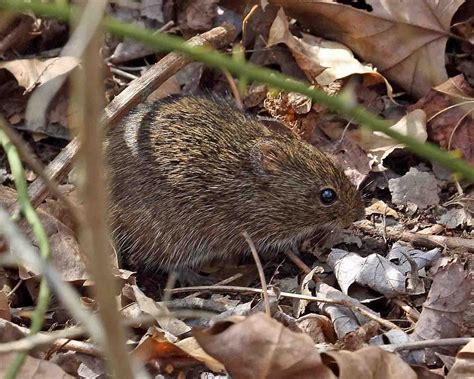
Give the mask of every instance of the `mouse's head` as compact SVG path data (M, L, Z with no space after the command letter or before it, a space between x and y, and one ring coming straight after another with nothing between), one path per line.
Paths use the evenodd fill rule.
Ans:
M273 215L278 214L281 222L294 232L304 234L320 229L330 230L348 227L353 222L362 218L365 214L361 194L331 157L308 144L295 138L291 138L284 136L276 136L258 140L253 150L253 159L257 175L265 194L269 212Z

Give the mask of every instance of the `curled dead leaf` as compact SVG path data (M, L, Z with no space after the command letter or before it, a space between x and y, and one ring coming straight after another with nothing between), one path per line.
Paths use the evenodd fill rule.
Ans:
M397 83L408 91L420 97L427 93L431 87L439 84L448 79L445 67L445 47L450 34L450 22L457 9L463 4L465 0L435 0L413 1L409 0L391 1L373 0L367 3L368 10L362 10L346 5L325 0L299 0L295 1L269 0L270 4L284 7L287 14L297 19L303 26L307 27L316 35L343 43L363 59L374 64L385 77Z
M403 360L396 355L385 351L376 347L366 347L355 352L343 351L327 352L322 354L323 362L329 367L333 368L334 371L339 373L338 378L343 379L365 379L372 378L397 379L401 378L408 379L416 379L417 375Z
M238 379L267 378L277 379L290 378L337 378L334 374L323 364L311 338L304 334L292 332L281 324L262 313L258 313L237 322L227 321L216 323L212 328L205 330L194 330L193 333L196 339L206 352L224 364L231 377Z
M268 46L283 43L288 46L297 63L311 81L316 83L321 86L327 86L339 79L347 77L354 74L360 74L364 75L364 81L366 85L370 85L378 83L385 83L388 92L391 93L391 87L384 77L374 68L368 64L363 64L358 61L347 47L337 42L331 41L316 37L306 33L302 33L302 38L295 37L289 29L289 23L283 9L280 9L269 31Z
M34 59L21 59L0 63L0 69L5 69L9 71L14 75L20 86L25 88L26 92L30 92L33 88L59 76L67 73L71 71L79 65L80 61L79 58L63 56L44 60Z

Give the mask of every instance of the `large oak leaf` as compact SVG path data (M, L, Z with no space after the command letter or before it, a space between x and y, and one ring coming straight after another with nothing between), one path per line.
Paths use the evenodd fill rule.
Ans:
M285 12L299 21L316 35L343 43L364 60L374 64L383 75L409 92L420 97L427 93L431 87L441 84L448 79L445 67L445 46L448 39L451 19L464 0L402 0L396 1L366 0L370 10L362 10L325 0L296 0L292 1L270 0L270 4L284 7Z

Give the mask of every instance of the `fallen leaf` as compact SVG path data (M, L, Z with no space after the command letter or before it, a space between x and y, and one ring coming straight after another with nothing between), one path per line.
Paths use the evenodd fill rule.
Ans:
M57 57L44 60L34 59L21 59L0 63L0 69L5 69L9 71L14 75L20 86L25 88L26 92L30 92L34 87L42 84L61 75L63 75L71 71L79 65L80 60L74 57Z
M58 379L75 378L67 374L60 368L57 365L46 360L37 359L27 355L25 361L18 374L17 378L56 378ZM7 354L0 354L0 376L4 377L10 368L16 358L16 353L12 352Z
M438 221L438 224L445 225L449 229L453 229L465 225L469 227L474 226L474 221L472 215L463 208L453 208L442 215Z
M448 80L432 90L408 109L420 109L424 111L428 120L427 131L429 140L438 144L443 148L447 150L456 150L462 153L462 157L474 165L474 129L474 121L472 114L474 111L474 91L466 81L462 74Z
M6 293L2 290L1 292L0 290L0 318L5 320L7 321L11 321L11 312L9 304L9 301Z
M282 288L282 291L289 292L294 292L307 296L311 296L312 294L309 288L315 274L320 274L324 272L324 269L320 266L316 265L311 271L304 276L299 287L296 292L296 288L291 291L286 290ZM309 303L309 300L299 299L294 299L293 304L293 313L294 317L299 318L305 311L306 307Z
M474 372L474 338L471 338L470 342L466 345L457 353L455 362L453 366L447 375L447 379L451 379L466 378Z
M469 272L465 270L462 264L458 262L453 262L443 268L439 269L433 277L433 282L414 331L411 335L411 339L415 341L420 341L430 339L438 339L459 337L463 326L463 321L464 313L468 306L471 287L469 276ZM458 348L454 346L439 346L441 347L426 349L427 352L434 351L444 354L450 354Z
M367 207L365 212L367 216L374 214L378 214L380 215L392 217L396 219L400 218L399 217L398 213L387 205L386 203L381 200L379 200Z
M268 46L275 45L279 43L283 43L288 46L300 68L304 71L310 81L321 86L327 86L335 81L349 76L355 74L367 75L366 81L368 85L379 83L385 83L389 92L391 92L391 87L382 75L377 72L373 67L367 64L361 64L347 47L339 43L315 37L306 33L302 33L302 38L298 38L291 33L289 29L289 23L283 9L280 9L269 31Z
M205 330L193 330L193 335L206 352L224 364L229 374L235 379L270 378L274 379L293 378L336 378L330 369L324 366L311 338L303 334L292 332L281 324L262 313L257 313L247 318L241 318L216 323L212 328Z
M158 330L156 327L151 327L142 339L137 347L132 351L131 355L146 363L156 359L165 360L170 361L171 364L185 361L205 364L209 369L215 372L224 372L224 368L222 364L207 354L199 345L193 337L187 338L178 342L168 340L163 332Z
M402 177L389 180L389 189L392 196L392 202L397 205L402 207L406 206L413 205L420 209L424 209L439 204L439 198L438 194L439 190L437 180L432 173L419 171L413 167Z
M218 361L205 352L201 346L198 343L194 337L190 337L176 343L177 348L178 347L197 360L205 364L211 371L223 373L225 370L223 364Z
M416 373L412 370L408 364L395 354L387 352L382 349L375 347L366 347L354 352L344 351L326 352L322 354L323 360L328 366L333 368L338 374L338 378L343 379L375 379L379 378L390 379L417 379Z
M433 88L434 91L447 95L452 99L456 99L458 101L474 101L474 90L464 78L465 77L461 74L454 77L448 79L448 80Z
M445 68L445 47L450 34L450 21L457 9L463 4L464 0L430 0L420 1L402 0L394 2L378 0L367 1L370 12L334 2L313 0L284 1L280 0L268 0L271 5L282 6L289 15L297 19L303 26L308 28L316 35L342 43L348 47L364 60L373 63L379 72L411 93L420 97L426 94L433 87L449 79Z
M114 64L119 64L133 60L145 57L154 53L156 51L150 47L131 39L124 39L124 41L119 43L116 47L113 53L109 58L110 62Z
M345 306L321 302L318 306L321 312L327 314L333 322L333 326L338 338L342 338L345 335L353 331L357 330L359 326L369 321L367 317L363 316L359 313ZM323 282L316 283L314 296L325 299L336 300L341 300L354 305L367 311L372 312L369 308L362 304L356 299L350 297L339 290L336 289Z
M188 29L195 31L206 31L210 29L217 14L217 5L220 0L195 0L193 1L185 2L185 7L182 11L178 13L178 21L181 28Z
M80 362L79 366L77 370L77 375L81 378L101 378L106 377L107 374L104 361L102 359L86 354L76 353L77 357Z
M402 149L406 148L396 140L389 137L385 134L381 132L370 132L365 129L358 129L347 133L347 137L356 142L367 152L369 152L375 161L380 164L383 164L384 159L388 157L395 149ZM426 114L421 110L415 109L389 128L397 132L414 138L420 142L426 142L428 135L426 129Z
M142 17L146 17L150 19L155 20L161 23L164 23L164 19L162 7L163 7L163 0L142 0L140 6L140 13Z
M416 264L417 271L433 264L436 260L442 256L442 252L441 248L436 248L426 251L419 250L405 244L401 244L400 242L395 242L389 252L387 253L386 258L397 265L397 268L404 274L408 273L411 269L411 264ZM410 259L411 263L407 260Z
M156 318L156 320L162 329L170 333L175 336L179 336L188 332L192 329L182 321L174 317L172 317L170 312L164 303L155 302L154 300L146 296L136 285L129 286L133 291L136 301L142 311ZM165 316L170 315L169 318Z
M349 294L351 286L356 283L373 289L378 292L387 296L394 296L406 293L405 277L398 267L384 257L377 254L372 254L366 257L362 257L358 254L352 253L339 249L332 249L327 259L327 264L333 269L341 289L345 294Z
M56 217L59 213L54 212L48 213L50 209L57 208L52 206L52 201L40 206L37 210L38 215L48 236L51 252L51 261L53 266L60 274L63 280L68 282L81 281L85 281L88 277L87 271L84 263L85 255L81 250L73 230L65 223ZM6 187L0 186L0 206L7 208L13 204L16 200L16 194L14 190ZM25 280L35 277L38 273L30 267L25 266L19 268L20 278ZM26 228L26 234L31 238L32 234L30 229ZM33 240L33 246L37 248L37 242Z
M376 321L373 320L366 323L361 326L356 330L346 335L338 341L337 340L336 346L338 349L345 350L355 351L367 346L370 340L378 334L380 330L380 324Z
M330 319L326 316L317 314L307 314L297 319L297 324L302 331L306 334L311 337L315 344L322 343L335 343L337 339L335 332Z

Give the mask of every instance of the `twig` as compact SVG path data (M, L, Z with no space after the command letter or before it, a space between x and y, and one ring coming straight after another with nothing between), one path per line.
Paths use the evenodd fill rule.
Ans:
M114 127L131 109L146 99L148 95L158 88L168 79L185 66L192 62L191 58L175 53L170 53L154 65L149 68L140 78L134 81L108 104L104 110L101 124L105 126L105 129ZM68 174L72 166L72 162L77 153L79 145L75 137L48 165L46 169L48 176L59 181ZM225 46L233 40L235 29L229 25L222 27L217 27L207 32L192 38L186 43L192 46L198 46L209 45L215 48L220 48ZM44 200L48 194L48 188L46 188L41 178L37 178L29 187L29 194L35 207Z
M271 317L270 303L268 295L268 290L263 269L262 265L257 252L255 245L246 231L245 230L242 234L249 246L256 264L262 288L262 292L265 306L265 311L267 316Z
M407 304L403 301L399 299L394 298L390 300L399 307L414 321L418 321L420 314L418 311Z
M49 191L61 201L72 217L76 225L80 225L80 215L76 207L59 189L56 183L53 182L45 172L43 166L34 155L34 154L23 140L19 134L14 131L11 127L9 127L3 117L0 117L0 129L6 134L8 138L15 146L21 158L33 171L36 175L42 179Z
M0 343L0 354L7 353L14 351L28 351L51 345L53 349L59 347L63 350L67 350L80 351L78 349L82 349L81 352L85 352L85 348L90 350L87 354L102 356L102 353L91 344L81 345L81 341L71 340L86 334L85 328L81 326L74 326L65 329L31 335L15 341ZM144 315L131 319L125 319L123 325L126 327L132 327L141 328L155 324L157 318L164 318L169 319L170 313L156 316ZM172 315L183 317L196 317L196 313L194 310L192 313L186 310L177 310L172 312ZM16 325L14 326L25 334L29 334L30 329ZM214 315L214 313L199 311L197 314L204 317Z
M437 247L458 248L463 248L474 253L474 240L456 237L422 234L396 230L390 227L386 227L386 236L394 240L401 240L429 248ZM356 225L357 228L371 235L380 235L378 229L374 228L372 224L368 222L361 222Z
M429 347L452 346L456 346L465 345L470 342L472 338L466 337L461 337L457 338L435 339L408 342L397 344L378 345L383 349L391 352L395 352L405 350L416 350L425 348Z
M35 237L38 243L41 257L45 260L49 260L51 253L47 234L35 210L32 206L28 197L27 185L22 164L16 147L12 144L4 130L0 130L0 142L6 154L15 183L18 201L20 205L20 208L32 230ZM43 277L40 282L37 305L32 315L32 323L30 333L35 334L41 330L49 302L50 290L46 279ZM23 364L27 357L27 353L19 353L15 358L5 375L5 379L14 379L20 371Z
M244 109L241 97L238 89L234 79L230 73L226 70L222 70L226 78L231 89L232 93L234 97L234 101L235 101L238 108L242 110Z
M290 250L285 250L284 253L300 270L306 274L309 274L311 271L311 269L295 254Z
M138 76L134 75L119 69L114 67L110 67L110 71L113 73L128 79L130 80L134 80L138 78Z
M20 286L23 282L23 280L21 279L19 279L15 286L11 289L7 295L6 294L7 299L11 297L9 296L12 296Z
M284 297L324 303L345 306L357 312L366 317L378 322L387 329L400 329L398 326L389 321L383 319L377 315L347 301L321 298L310 296L283 292L279 292L280 296ZM181 293L193 291L227 292L248 292L261 294L263 290L254 288L234 286L197 286L195 287L185 287L172 289L170 292L175 293Z
M169 21L158 29L157 32L164 32L171 28L175 24L174 20L171 20Z
M8 353L13 351L22 352L27 352L40 347L50 345L55 348L68 345L67 350L71 350L78 351L74 348L82 348L81 352L88 348L87 354L98 355L100 354L98 350L92 344L79 341L70 340L71 338L75 338L84 334L84 328L77 326L48 333L40 333L26 337L21 339L0 344L0 354ZM17 327L27 334L31 331L27 328Z
M174 271L171 271L168 275L164 290L164 295L162 301L166 303L171 300L171 294L170 289L174 288L178 278L178 274Z
M244 276L243 275L242 273L238 273L234 275L225 279L214 284L217 285L224 285L232 282ZM201 295L203 293L199 292L195 292L195 293L189 295L184 298L185 299L189 299L197 297Z

